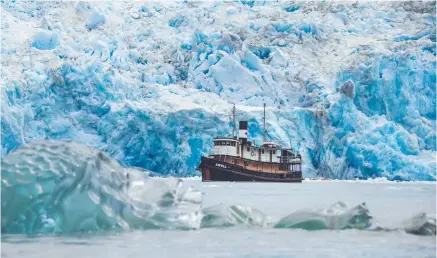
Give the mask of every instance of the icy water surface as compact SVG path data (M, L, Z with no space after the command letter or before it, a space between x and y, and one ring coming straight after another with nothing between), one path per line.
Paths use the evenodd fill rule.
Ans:
M92 234L76 234L67 236L47 237L25 237L21 235L2 235L2 257L97 257L171 257L435 257L436 249L436 237L406 233L404 229L406 221L421 211L433 215L436 209L435 194L435 184L423 183L379 183L338 181L314 182L306 181L300 184L250 183L203 183L198 180L186 180L183 185L189 185L204 192L204 207L213 207L218 204L239 204L256 209L266 215L266 219L273 224L280 219L303 209L317 209L326 207L340 200L352 206L365 202L375 225L370 229L364 230L355 229L335 230L312 230L276 228L268 222L263 226L242 224L230 227L213 227L194 230L138 230L120 233Z
M1 206L2 257L127 257L131 258L140 257L436 257L436 191L435 182L399 183L381 180L355 181L305 181L301 184L263 183L202 182L198 179L150 178L148 172L137 168L125 168L100 151L73 142L41 141L24 145L1 160Z

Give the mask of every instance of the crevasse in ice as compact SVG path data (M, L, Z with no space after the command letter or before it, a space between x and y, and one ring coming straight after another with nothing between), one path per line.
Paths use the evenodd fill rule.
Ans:
M435 180L436 128L436 49L435 2L375 2L349 3L262 1L206 2L181 1L175 2L115 2L8 2L1 2L2 14L2 56L1 123L2 157L19 146L36 139L69 139L98 148L126 166L136 166L171 175L193 175L201 155L210 151L212 137L230 132L229 112L234 102L237 106L239 119L249 119L250 136L261 142L262 103L266 102L268 138L296 148L304 157L304 177L322 176L334 178L375 177L404 180Z

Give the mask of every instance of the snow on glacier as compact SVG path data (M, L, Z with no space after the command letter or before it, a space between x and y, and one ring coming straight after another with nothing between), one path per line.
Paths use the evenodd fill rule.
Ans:
M384 177L402 180L435 180L436 130L436 49L435 2L364 2L358 3L257 1L203 2L182 1L176 2L24 2L2 1L2 42L1 46L2 84L1 102L2 157L24 143L38 139L69 139L90 145L106 152L124 165L141 167L164 174L177 175L193 175L201 155L208 153L214 136L230 133L229 112L235 102L239 119L249 119L250 136L261 142L262 103L267 103L268 138L296 148L304 156L304 177L320 176L346 179L356 177Z

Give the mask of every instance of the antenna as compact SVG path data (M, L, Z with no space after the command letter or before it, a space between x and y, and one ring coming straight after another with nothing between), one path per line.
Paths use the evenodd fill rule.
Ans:
M265 122L265 117L266 119L265 111L266 105L264 102L264 106L263 119L263 143L264 143L266 139L266 135Z

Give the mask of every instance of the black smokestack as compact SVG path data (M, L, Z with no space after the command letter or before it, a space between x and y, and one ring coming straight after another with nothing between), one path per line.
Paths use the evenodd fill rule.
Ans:
M242 141L242 144L246 144L247 143L248 133L248 129L247 131L248 126L248 122L246 121L240 121L239 124L239 139L243 140Z

